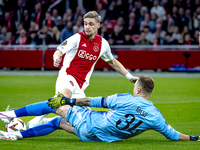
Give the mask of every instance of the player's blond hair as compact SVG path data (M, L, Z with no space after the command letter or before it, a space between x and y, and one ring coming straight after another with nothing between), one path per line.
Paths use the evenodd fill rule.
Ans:
M151 94L154 88L154 81L150 76L146 75L140 75L139 77L138 84L141 85L141 86L143 93Z
M99 22L100 24L101 18L101 16L95 11L90 11L86 13L83 17L83 19L88 18L94 18L98 24Z

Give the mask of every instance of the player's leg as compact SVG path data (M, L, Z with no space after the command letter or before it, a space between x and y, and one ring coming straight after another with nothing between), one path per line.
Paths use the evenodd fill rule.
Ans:
M71 107L69 105L67 112L64 116L66 116L66 120L63 119L61 122L60 127L66 131L71 133L77 136L83 141L100 141L100 139L95 136L88 128L87 123L87 114L92 110L86 107L81 107L77 106ZM66 112L65 107L59 107L63 110L62 111ZM57 112L60 113L58 112L62 110L58 110Z
M53 132L58 129L61 129L60 124L61 124L61 120L63 120L62 117L57 117L52 120L44 124L31 128L21 132L14 132L10 133L2 131L0 131L0 139L3 140L18 140L24 138L39 136L41 136L49 134ZM66 121L65 124L67 124L69 126Z
M72 96L72 94L75 88L75 83L73 83L77 81L70 75L66 75L66 71L65 73L60 72L56 82L56 95L59 91L60 92L65 96L69 98L73 97Z
M44 124L52 120L58 116L54 117L48 118L45 118L46 115L40 115L42 116L37 116L35 117L27 123L27 128L29 128L27 129L32 128L39 125Z
M62 119L60 123L60 127L64 130L75 135L76 135L75 130L74 132L74 127L72 127L70 123L69 123L64 119Z
M51 133L57 129L63 129L68 132L73 134L76 135L75 130L74 132L74 127L72 127L70 123L69 123L64 119L61 117L57 117L52 120L44 124L40 125L37 126L26 130L21 132L17 132L11 133L0 131L0 139L3 140L18 140L24 138L39 136L41 136L46 135ZM58 115L61 115L66 116L67 114L68 108L72 108L69 105L67 109L66 107L60 107L58 110ZM76 111L74 111L69 115L68 119L72 113L72 120L76 123L81 122L80 118L76 115ZM62 115L62 112L67 112L63 114ZM59 113L60 111L61 113Z
M57 129L61 129L61 128L70 133L77 135L73 127L71 126L75 126L77 127L77 131L82 127L82 123L85 122L87 115L88 111L90 111L90 109L84 108L77 106L71 107L67 105L66 106L68 107L59 107L56 112L58 115L63 116L61 117L57 117L50 121L46 123L29 129L21 132L10 133L6 132L0 131L0 139L3 140L16 140L24 138L39 136L46 135L51 133ZM79 136L81 139L85 141L86 140L88 141L87 137L86 139L80 132ZM65 117L66 119L66 120L62 118L63 117ZM69 120L69 124L68 122Z
M20 117L25 116L39 116L39 117L34 118L29 124L31 127L41 124L43 122L43 118L46 116L44 114L52 113L56 113L56 109L52 109L48 106L47 101L42 102L29 105L13 111L0 112L0 118L4 123L8 123L10 122L10 118ZM61 91L65 96L70 97L72 96L72 91L73 91L75 87L74 82L76 82L74 78L71 76L65 76L61 75L63 76L59 76L56 83L56 92ZM44 115L42 116L39 115ZM66 81L65 79L66 77Z
M54 118L45 118L46 115L40 115L42 116L37 116L28 122L27 127L30 128L34 127L35 126L43 124L53 119ZM61 93L65 93L64 96L69 97L71 97L72 93L71 90L67 89L63 89L62 91L61 89Z
M66 97L67 97L71 98L74 93L75 90L76 92L76 88L80 88L79 87L76 81L72 76L68 75L67 76L65 71L64 73L60 71L59 74L59 75L56 82L56 95L59 91L60 92ZM29 128L45 123L47 121L48 121L45 117L45 115L41 115L43 116L37 116L28 122L28 126ZM50 119L52 118L47 118Z
M10 120L10 118L13 118L27 116L37 116L50 113L56 113L56 109L53 109L49 107L47 103L49 101L44 101L42 102L41 102L33 104L28 105L20 108L16 110L10 111L0 112L0 119L5 122L5 119Z
M77 136L83 141L100 141L100 139L99 139L89 130L88 130L86 121L83 119L81 124L78 128L78 130L75 126L75 128L71 126L72 125L65 120L63 118L60 123L60 127L66 131L73 134Z

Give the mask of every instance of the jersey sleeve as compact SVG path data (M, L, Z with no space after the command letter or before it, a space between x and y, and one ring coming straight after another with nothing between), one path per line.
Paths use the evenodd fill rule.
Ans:
M58 49L64 54L67 53L73 49L77 47L78 47L78 43L80 40L79 41L80 37L80 36L78 33L74 35L63 41L57 48Z
M104 38L102 41L102 46L104 47L102 47L104 51L105 51L101 57L103 60L107 62L108 61L112 60L114 58L111 52L111 51L110 47L108 43Z
M177 131L173 128L166 122L164 118L160 118L157 123L156 127L153 129L159 132L163 135L168 139L176 141L178 141L180 136L180 132Z
M115 99L116 95L110 95L112 96L104 97L95 97L90 99L90 107L103 108L110 108L108 105L108 99Z
M128 98L126 97L129 96L133 96L129 93L119 93L121 94L117 94L106 97L99 97L91 98L90 101L90 107L102 108L106 108L115 109L118 107L121 107L121 105L126 105L125 101L123 100ZM121 102L123 103L120 103Z

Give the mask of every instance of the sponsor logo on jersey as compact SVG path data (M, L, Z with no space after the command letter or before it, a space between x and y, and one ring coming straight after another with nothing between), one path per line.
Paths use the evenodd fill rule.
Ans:
M84 58L90 60L96 60L97 58L98 57L94 55L86 52L87 51L81 50L79 50L78 55L79 57Z

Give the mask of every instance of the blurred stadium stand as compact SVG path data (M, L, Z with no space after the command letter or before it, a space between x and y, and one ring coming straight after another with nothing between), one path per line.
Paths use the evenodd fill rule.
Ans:
M147 69L156 70L181 71L200 72L200 49L198 45L200 18L200 0L189 0L185 1L181 0L96 0L18 0L2 0L0 3L0 69L37 69L41 70L54 69L58 69L53 66L53 61L52 56L58 44L62 42L62 40L67 38L63 36L66 31L71 31L69 36L83 30L82 18L85 13L92 10L97 11L102 18L102 20L98 34L105 38L111 46L113 54L127 69L134 70L143 70ZM108 70L112 68L106 63L100 59L96 65L95 69L102 70ZM72 26L66 26L71 22Z

